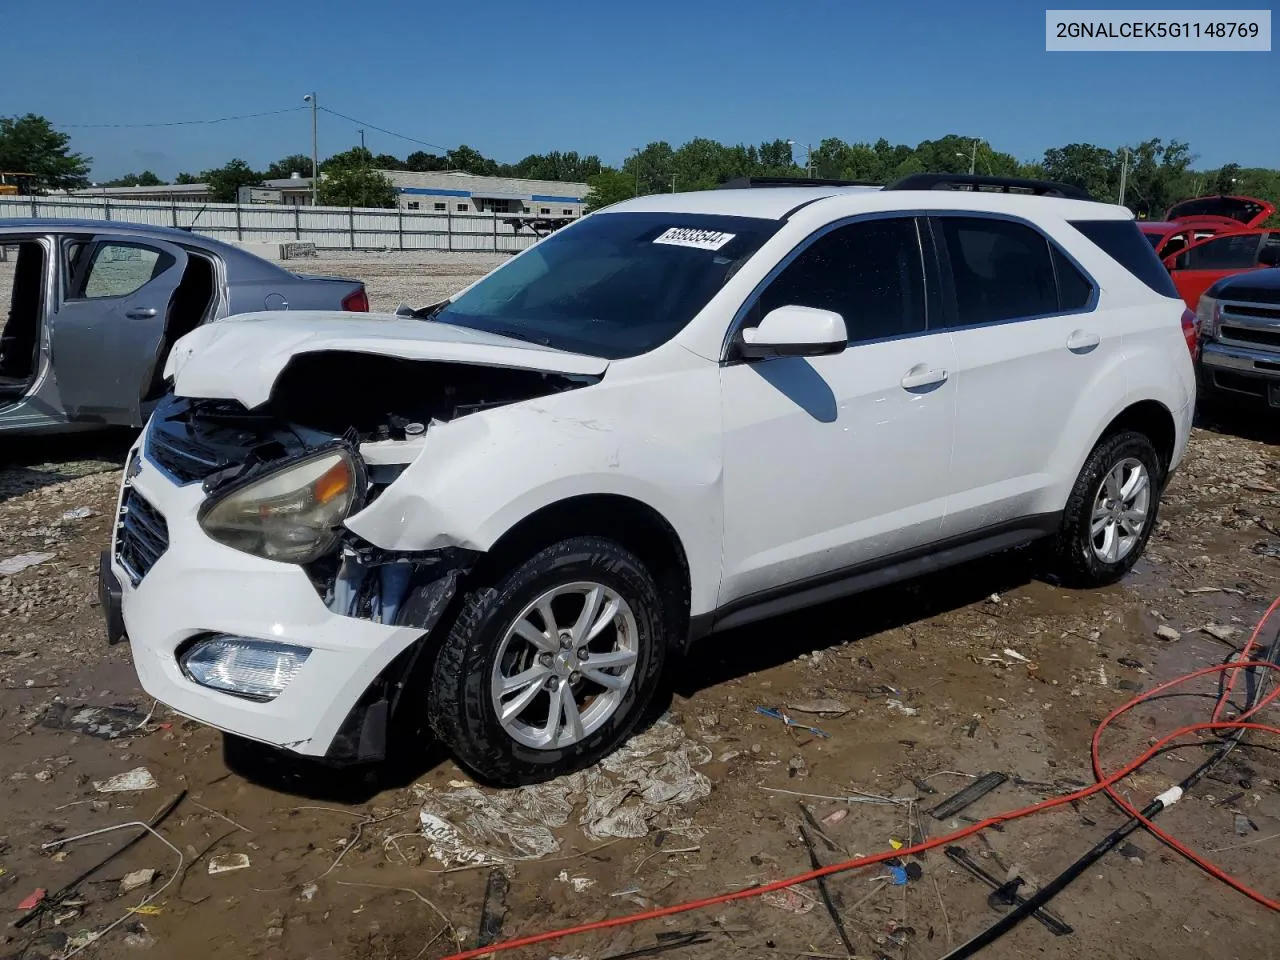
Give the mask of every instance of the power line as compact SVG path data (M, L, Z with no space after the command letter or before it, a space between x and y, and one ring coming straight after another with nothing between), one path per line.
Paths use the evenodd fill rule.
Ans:
M161 122L143 123L106 123L84 124L58 124L57 126L68 128L150 128L215 124L232 121L279 115L309 109L303 106L243 115L237 115L206 119Z
M324 106L318 106L319 110L370 129L410 142L446 152L451 149L442 145L428 142L377 126L371 123L338 112Z

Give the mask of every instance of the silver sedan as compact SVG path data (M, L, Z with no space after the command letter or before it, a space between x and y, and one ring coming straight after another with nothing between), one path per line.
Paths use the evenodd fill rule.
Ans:
M161 375L172 343L198 326L234 314L266 310L368 310L367 292L360 281L296 274L235 246L179 229L105 221L30 219L0 221L0 311L7 309L0 332L0 433L52 433L114 425L140 427L166 389Z

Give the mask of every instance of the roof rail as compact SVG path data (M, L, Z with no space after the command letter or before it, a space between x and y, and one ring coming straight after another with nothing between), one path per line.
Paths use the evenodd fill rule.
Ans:
M738 177L730 180L718 186L717 189L734 189L768 187L816 187L839 186L862 186L882 188L883 184L867 181L859 181L849 180L781 177Z
M992 192L1013 193L1024 192L1042 196L1050 196L1091 201L1095 199L1086 190L1070 184L1044 180L965 174L921 173L908 176L886 187L886 190L988 189Z

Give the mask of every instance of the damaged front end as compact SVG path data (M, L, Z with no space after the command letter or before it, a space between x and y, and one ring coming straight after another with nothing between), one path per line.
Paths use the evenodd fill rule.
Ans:
M299 565L328 609L341 616L421 629L424 637L396 657L353 707L325 754L333 762L377 760L385 756L388 731L407 681L427 645L423 642L443 616L480 554L458 547L423 550L386 550L366 541L345 526L345 521L387 493L409 464L422 454L430 431L467 414L587 385L599 377L394 358L378 355L320 352L299 355L282 371L267 402L251 410L234 400L164 397L152 416L145 441L147 458L179 485L200 483L205 495L198 519L207 536L242 553Z

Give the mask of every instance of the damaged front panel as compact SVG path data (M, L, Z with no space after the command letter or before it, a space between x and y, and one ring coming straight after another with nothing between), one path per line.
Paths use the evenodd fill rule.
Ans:
M423 440L432 428L472 413L565 391L596 382L600 377L424 360L403 360L381 355L324 351L297 355L282 371L267 402L251 411L235 400L166 397L156 410L146 440L147 456L180 484L200 482L209 494L281 468L337 441L358 453L368 448L366 491L357 511L377 499L421 451ZM383 623L405 623L401 616L412 586L470 568L475 555L459 548L413 552L380 550L346 530L337 551L304 567L324 602L333 612Z

